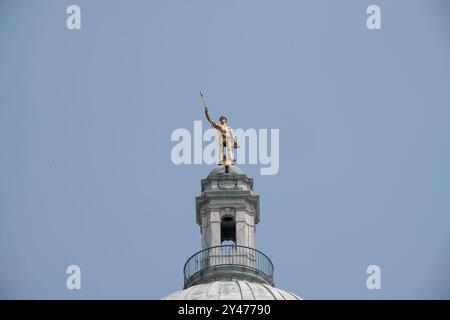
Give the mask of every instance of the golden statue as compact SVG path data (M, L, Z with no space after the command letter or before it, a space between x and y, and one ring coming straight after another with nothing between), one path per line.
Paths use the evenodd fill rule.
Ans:
M213 127L219 131L218 144L219 142L219 165L223 165L228 166L235 163L234 156L234 149L238 147L237 142L233 135L233 131L231 127L228 126L227 119L224 115L220 116L219 120L220 124L216 123L210 116L208 111L208 107L205 101L204 96L202 91L200 89L200 93L205 109L205 114L207 119Z

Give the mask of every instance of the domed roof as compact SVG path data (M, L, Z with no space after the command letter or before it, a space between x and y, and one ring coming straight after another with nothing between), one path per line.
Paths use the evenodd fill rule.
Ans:
M299 296L265 284L245 281L216 281L210 283L195 285L184 290L178 291L167 296L162 300L302 300Z
M246 175L246 173L236 165L230 165L227 174L225 171L225 167L224 165L220 165L214 169L210 172L208 176L220 175L225 174L244 175Z

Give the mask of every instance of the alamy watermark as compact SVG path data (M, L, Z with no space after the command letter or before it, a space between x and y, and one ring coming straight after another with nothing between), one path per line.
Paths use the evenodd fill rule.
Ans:
M69 15L66 20L66 25L67 29L72 30L80 30L81 28L81 8L77 5L71 5L67 7L66 12Z
M370 5L365 12L371 16L368 16L366 21L366 25L369 30L379 30L382 28L381 25L381 10L379 6L377 5Z
M381 288L381 268L377 265L369 265L366 270L366 273L370 275L369 276L366 281L366 285L369 290L373 290L375 289L380 290Z
M234 129L234 135L239 146L236 150L236 164L260 164L260 175L274 175L278 173L279 169L279 129L257 129L251 128L245 129ZM175 165L206 164L210 165L218 163L219 145L217 141L217 130L210 128L203 131L202 121L193 121L193 135L188 129L182 128L178 128L172 131L171 136L171 141L176 142L171 151L171 160Z
M77 265L69 265L66 269L66 273L70 275L66 278L66 288L69 290L80 290L81 288L81 268Z

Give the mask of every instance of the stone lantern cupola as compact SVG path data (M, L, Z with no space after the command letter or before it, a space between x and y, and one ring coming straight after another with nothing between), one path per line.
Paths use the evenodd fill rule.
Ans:
M224 173L224 166L220 166L211 172L207 177L201 181L201 195L196 198L196 216L197 224L199 224L202 237L202 248L205 249L215 246L220 246L224 242L246 247L255 248L255 229L256 225L259 221L259 196L253 193L253 179L249 178L245 173L236 166L231 166L228 173Z
M274 287L274 268L270 259L263 253L255 249L255 231L260 219L260 209L259 196L253 193L253 179L249 177L237 165L220 165L211 171L207 177L201 181L201 193L196 198L196 222L200 227L202 250L191 256L186 262L183 270L184 276L184 290L173 293L165 298L171 300L181 299L188 300L198 299L203 300L233 299L252 300L266 299L287 300L301 299L297 296Z

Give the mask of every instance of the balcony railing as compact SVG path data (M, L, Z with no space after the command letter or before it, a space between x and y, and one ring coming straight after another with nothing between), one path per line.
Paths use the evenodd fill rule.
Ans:
M255 249L248 247L236 245L224 245L207 248L196 253L187 260L184 267L184 284L185 289L207 275L211 277L218 274L225 275L232 272L241 276L250 276L273 285L273 265L270 259L263 253Z

